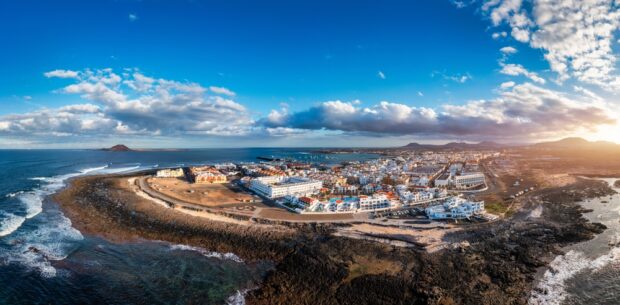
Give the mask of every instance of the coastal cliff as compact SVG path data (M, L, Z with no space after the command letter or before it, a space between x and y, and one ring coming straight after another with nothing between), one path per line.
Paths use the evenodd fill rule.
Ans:
M86 234L93 234L118 242L129 242L140 238L182 243L220 252L233 252L247 261L268 260L275 262L275 269L268 273L261 286L247 295L246 304L526 304L536 271L547 264L551 254L561 253L561 246L589 239L604 229L603 225L590 223L581 216L585 210L575 202L583 199L610 194L612 190L599 181L581 179L569 186L547 190L541 195L547 203L539 219L528 218L529 211L520 212L507 220L473 226L452 236L465 242L432 254L413 248L398 247L370 241L345 238L330 235L337 228L331 225L301 224L293 226L265 225L248 226L212 221L186 215L172 210L157 207L127 190L127 177L97 176L79 178L71 181L71 185L54 197L77 228Z

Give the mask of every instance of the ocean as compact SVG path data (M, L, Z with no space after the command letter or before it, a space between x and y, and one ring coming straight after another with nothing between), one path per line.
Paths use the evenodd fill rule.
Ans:
M85 235L73 228L71 222L48 196L63 188L69 178L85 175L129 172L147 169L221 162L253 162L258 156L294 158L310 162L331 163L371 159L377 156L370 154L346 154L324 155L298 149L249 148L245 149L199 149L175 151L113 152L90 150L0 150L0 304L244 304L244 292L257 286L271 266L270 262L247 263L232 253L217 253L204 249L158 241L145 241L117 244L96 237Z
M565 254L555 257L538 283L529 301L533 305L616 305L620 304L620 193L609 197L590 199L579 204L593 211L583 214L589 221L602 223L607 226L606 230L591 240L569 246L564 249ZM608 178L603 180L613 187L614 182L620 178ZM619 192L620 188L613 188Z

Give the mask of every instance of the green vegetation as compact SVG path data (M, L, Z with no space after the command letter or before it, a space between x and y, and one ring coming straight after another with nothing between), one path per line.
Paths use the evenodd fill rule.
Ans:
M506 213L508 211L509 205L505 203L495 201L493 202L485 203L485 210L490 213L492 214L499 215Z

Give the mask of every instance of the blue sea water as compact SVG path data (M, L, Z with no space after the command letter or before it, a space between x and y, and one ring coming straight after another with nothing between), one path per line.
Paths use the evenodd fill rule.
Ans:
M340 155L313 154L299 149L283 149L256 148L252 149L214 149L171 151L115 152L88 150L0 150L0 304L243 304L243 291L255 287L269 268L269 262L247 264L232 254L220 254L201 249L155 241L146 241L127 244L116 244L94 237L85 235L73 228L71 222L48 196L63 188L68 179L83 175L127 172L151 168L222 162L250 162L261 156L296 158L311 162L330 163L351 160L366 160L376 157L370 154Z

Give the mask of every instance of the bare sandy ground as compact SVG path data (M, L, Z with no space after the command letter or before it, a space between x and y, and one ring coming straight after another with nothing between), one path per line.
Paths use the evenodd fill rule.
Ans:
M185 180L174 178L160 178L152 177L146 179L146 182L155 190L165 195L176 199L209 207L223 207L233 205L246 205L250 204L258 206L262 206L261 199L243 191L236 186L229 183L219 184L199 184L189 183Z
M224 216L206 212L202 212L179 208L172 208L165 202L159 199L152 197L144 192L138 188L135 184L136 177L132 177L127 180L127 187L131 189L138 196L151 202L164 208L174 210L186 214L193 216L209 219L209 220L243 225L252 225L252 223L248 221L239 220Z
M452 243L445 238L446 234L456 232L462 230L459 227L447 224L431 224L419 227L401 227L383 226L364 223L365 224L356 224L349 227L345 227L338 230L337 235L351 238L377 240L382 238L391 240L391 244L399 246L413 246L422 247L429 252L434 252L444 248Z

